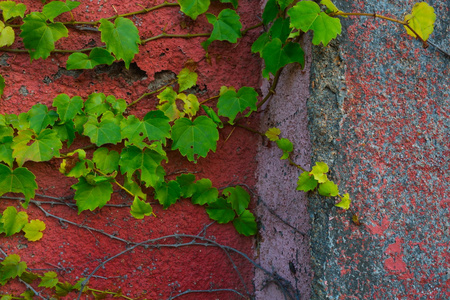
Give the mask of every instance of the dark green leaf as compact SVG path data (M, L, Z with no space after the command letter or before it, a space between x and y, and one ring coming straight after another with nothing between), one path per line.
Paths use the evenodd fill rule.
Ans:
M271 39L268 32L263 32L258 38L252 45L251 49L252 53L260 53L260 56L262 56L262 51L267 43L271 40Z
M277 0L277 2L280 7L281 11L283 11L294 1L292 0Z
M209 23L211 23L214 27L210 37L209 37L207 41L203 42L202 45L206 52L208 47L212 42L216 40L223 41L227 41L231 43L236 43L237 39L241 37L241 31L242 26L239 15L234 10L230 9L223 9L217 17L211 14L206 14Z
M139 51L138 45L141 43L138 30L131 20L121 17L115 19L114 24L105 19L101 19L100 22L101 40L106 43L106 49L114 54L117 59L123 59L126 67L128 69L131 62L134 57Z
M63 124L58 124L53 126L53 131L54 129L57 133L61 141L67 141L67 146L70 147L70 146L73 142L75 138L75 126L73 121L68 121Z
M3 95L5 86L5 81L2 75L0 73L0 98Z
M262 14L263 19L263 23L266 25L270 23L270 22L274 20L279 12L279 8L277 4L277 0L268 0L264 8L263 15Z
M257 232L257 226L254 215L249 211L245 210L242 214L233 220L233 224L236 229L239 233L244 235L247 236L255 235Z
M181 193L182 193L180 186L177 181L172 180L167 183L166 182L162 182L159 186L155 188L155 197L163 207L165 209L167 209L170 205L175 204L177 200L181 197Z
M275 74L281 68L290 63L297 62L304 66L304 53L299 44L294 43L290 42L284 47L280 39L274 38L271 42L267 43L262 52L262 56L264 60L266 69L264 69L273 74Z
M231 3L235 9L238 7L238 0L220 0L221 3Z
M215 153L217 141L219 137L217 126L211 119L205 116L198 116L193 122L187 118L183 118L176 120L172 128L172 140L173 138L172 150L179 149L180 153L185 156L191 161L195 161L197 156L206 157L207 153L211 150Z
M216 113L213 109L204 105L201 105L201 106L207 115L209 117L216 123L219 128L223 128L223 124L222 122Z
M228 223L233 220L236 216L236 212L232 209L231 204L226 201L226 200L222 198L218 198L217 201L211 203L207 205L206 211L211 219L215 220L216 221L220 224L224 224Z
M12 155L13 151L11 147L13 138L12 136L5 136L1 138L0 139L0 161L7 163L10 167L12 167L14 160Z
M78 52L74 53L69 56L67 62L67 66L66 64L68 70L77 69L93 69L95 66L103 64L110 65L115 61L115 57L111 55L109 51L105 49L101 48L95 48L90 52L89 56L83 53Z
M196 189L196 185L194 183L195 179L195 175L191 174L184 174L177 177L176 180L180 186L181 190L182 191L181 196L185 198L188 198L192 196Z

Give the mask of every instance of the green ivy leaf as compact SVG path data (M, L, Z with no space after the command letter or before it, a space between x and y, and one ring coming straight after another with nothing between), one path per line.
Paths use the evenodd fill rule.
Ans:
M0 47L9 46L13 44L15 39L15 33L11 26L6 26L5 28L5 24L1 21L0 22Z
M119 159L119 154L118 152L113 150L109 151L107 148L101 147L96 150L93 155L93 161L96 165L96 167L102 171L104 173L108 174L112 173L118 169Z
M124 177L124 182L123 184L125 188L131 192L134 196L144 200L148 197L147 196L146 194L142 192L141 186L139 185L132 179L127 176Z
M233 220L233 224L236 229L239 233L244 235L247 236L255 235L257 231L257 226L254 215L248 210L244 210L244 212L236 218Z
M35 191L38 187L36 183L34 174L24 167L20 167L13 170L2 164L0 164L0 196L7 192L20 193L24 194L26 201L25 206L27 205L29 200L35 196Z
M131 207L131 211L130 212L134 218L138 219L142 219L146 216L149 216L153 214L153 210L150 204L143 201L137 197L135 197L133 203Z
M62 147L62 144L56 132L51 129L46 129L37 134L31 130L27 130L19 131L18 135L13 138L13 143L12 147L14 156L19 166L21 166L27 161L33 161L37 162L50 160L54 157L59 157L59 151Z
M99 116L109 110L109 106L106 102L106 98L105 94L101 93L93 93L88 96L88 98L84 104L85 106L85 113L89 115Z
M205 157L211 149L214 153L219 136L216 124L209 118L205 116L199 116L193 121L186 118L183 118L176 120L172 128L172 138L173 142L172 146L172 150L179 149L180 153L191 161L196 161L196 156Z
M177 76L179 87L179 91L177 92L181 92L186 90L192 87L196 84L198 76L197 73L191 71L187 68L183 68Z
M315 31L312 42L315 46L321 43L325 46L341 32L341 24L339 19L328 16L325 12L321 12L319 5L311 1L300 1L295 6L288 10L288 14L291 18L291 26L306 32L309 30Z
M319 186L318 191L320 195L325 196L331 197L338 196L339 194L339 190L337 186L333 181L327 180L326 182L322 183L319 184Z
M253 53L260 53L260 58L262 55L262 51L267 43L271 40L270 36L268 32L264 32L264 33L260 35L256 41L252 44L251 51Z
M222 122L216 113L213 109L204 105L201 105L201 106L209 118L211 118L216 125L220 128L224 128L222 127L224 126Z
M75 116L82 113L83 101L81 97L77 96L71 98L66 94L60 94L54 98L52 107L56 107L60 120L64 123L70 121L72 121Z
M0 269L0 282L7 281L5 280L16 278L14 277L21 276L24 271L25 271L27 267L26 263L20 260L20 256L16 254L11 254L13 255L8 255L0 264L2 265Z
M86 152L82 149L78 149L74 151L66 154L66 157L61 164L59 171L69 177L73 177L77 178L82 176L86 176L88 174L92 171L94 167L94 163L90 160L86 160Z
M344 210L348 210L350 207L351 202L350 197L348 193L345 193L341 199L342 200L338 203L334 205L341 208L343 208Z
M22 113L18 115L12 114L5 114L5 119L6 123L12 125L15 129L19 130L23 130L29 128L28 113Z
M406 15L404 21L409 23L408 24L423 40L427 40L429 36L434 30L434 24L436 19L436 15L433 8L425 2L421 2L415 4L410 14ZM408 34L416 39L416 34L409 29L406 25L405 28Z
M215 220L216 221L220 224L224 224L228 223L233 220L236 216L236 212L232 209L231 204L227 202L224 198L218 198L217 201L211 203L207 205L206 211L211 219Z
M46 272L42 278L41 276L41 283L37 286L41 287L52 288L56 286L59 281L58 282L57 274L56 272L50 271L51 272Z
M32 220L24 226L22 230L25 232L25 239L26 237L28 241L36 241L42 238L43 234L42 231L46 229L45 223L39 220Z
M99 146L106 144L116 144L122 141L119 123L111 111L104 113L100 123L98 122L97 118L93 117L89 117L84 126L84 134L90 138L91 142Z
M110 106L110 110L118 117L123 113L124 113L127 108L127 104L125 100L120 98L118 99L114 96L112 95L110 95L106 97L106 101Z
M101 19L100 22L101 40L106 43L106 49L114 54L117 59L123 59L126 67L128 69L131 62L134 57L139 51L138 45L141 43L138 30L132 21L122 17L115 18L114 24L105 19Z
M64 297L74 290L74 286L67 282L64 283L58 282L56 286L55 287L55 292L57 296Z
M5 22L11 18L19 16L23 18L26 10L26 5L21 3L16 4L14 1L4 1L0 2L0 8L3 12L3 18Z
M53 131L54 129L57 133L61 142L66 141L67 141L67 147L71 147L70 146L73 142L75 138L75 126L73 121L68 121L62 124L58 123L57 124L53 126Z
M163 207L165 209L167 209L170 205L175 204L177 200L181 197L181 193L182 193L180 186L177 181L172 180L167 183L166 182L162 182L159 186L155 188L155 197Z
M110 65L115 61L115 57L111 55L109 51L103 48L98 48L98 47L91 50L89 56L83 53L78 52L74 53L69 56L67 61L66 66L68 70L77 69L93 69L95 66L103 64Z
M300 190L306 192L314 190L317 186L318 185L318 181L313 177L315 176L310 175L309 172L302 172L299 177L299 179L297 183L297 188L295 189Z
M25 48L29 50L31 60L41 58L46 59L55 48L55 42L61 38L68 36L68 29L61 23L53 23L49 24L46 22L47 18L43 13L33 12L23 17L23 24L21 28L22 33L19 35L22 37Z
M212 187L212 183L210 179L204 178L199 180L195 183L195 191L192 196L192 203L195 204L201 205L208 204L215 202L218 198L218 191L217 189Z
M316 162L315 166L312 167L312 171L308 173L310 174L308 175L313 175L315 179L316 180L320 183L324 183L324 182L328 181L326 173L329 171L328 165L326 163L322 162Z
M58 114L54 111L48 111L48 106L41 104L36 104L30 109L28 113L29 117L30 128L34 130L37 133L39 133L48 126L53 126L58 118Z
M279 12L279 8L277 2L277 0L268 0L264 8L263 14L262 16L264 25L266 25L273 21L275 19Z
M13 165L14 159L12 155L13 151L11 147L13 138L12 136L5 136L1 138L0 139L0 161L7 163L11 168Z
M288 158L290 153L293 151L293 144L288 139L284 138L276 140L276 142L278 146L283 152L283 154L281 158L279 158L283 160Z
M176 180L180 186L181 190L181 197L188 198L192 197L196 189L196 186L194 182L195 180L195 175L191 174L182 174L176 178Z
M170 132L171 128L169 124L170 120L162 111L159 110L155 111L151 111L146 114L142 122L142 132L144 133L144 137L148 138L148 140L159 140L163 141L167 138L170 138Z
M137 147L133 146L129 146L122 150L119 163L122 175L123 174L127 173L127 176L130 178L136 170L140 170L141 174L141 180L145 182L147 187L151 186L155 187L159 185L164 181L165 171L161 164L162 160L167 158L166 157L153 150L148 149L142 150Z
M89 210L93 211L97 208L101 208L108 202L113 191L111 183L106 181L94 185L88 182L85 177L80 177L77 184L72 185L72 188L76 190L74 198L76 201L79 215L83 210Z
M61 1L53 1L43 6L42 12L52 23L54 19L55 18L65 12L68 12L77 7L80 5L80 2L74 1L66 1L66 3L65 3Z
M210 36L206 41L201 43L206 52L208 47L213 41L219 40L220 41L227 41L231 43L236 43L237 39L241 37L241 31L242 26L239 15L234 10L230 9L225 9L221 11L217 17L212 14L206 14L209 23L213 24L213 30Z
M271 141L275 141L279 140L279 135L281 134L281 130L275 127L273 128L271 128L266 131L265 136Z
M206 12L208 9L210 5L210 0L177 0L177 1L180 5L180 10L188 16L192 18L194 21L200 15Z
M301 48L299 44L290 42L284 46L279 38L274 38L271 42L267 43L262 51L262 56L264 60L265 64L265 70L270 73L275 74L281 68L290 63L296 62L300 63L303 69L304 63L304 52Z
M229 123L232 125L236 116L239 112L244 112L248 108L250 109L248 115L253 111L257 110L256 104L258 100L258 94L253 88L249 87L242 87L237 93L230 90L220 96L217 104L218 110L218 115L230 118Z
M2 223L3 232L7 235L5 236L10 236L21 231L24 226L28 223L28 216L26 212L20 211L22 212L17 212L16 208L13 206L9 206L8 208L3 211L3 214L0 220L0 223Z
M232 208L235 210L238 215L241 215L248 206L250 202L250 196L247 192L246 190L239 186L235 186L237 187L229 187L223 190L222 194L226 197L227 202L231 204Z

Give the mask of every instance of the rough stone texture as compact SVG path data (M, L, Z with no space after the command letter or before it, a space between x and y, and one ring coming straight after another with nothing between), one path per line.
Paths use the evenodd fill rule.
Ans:
M449 130L449 81L450 59L431 46L425 51L419 42L406 35L401 27L378 19L351 17L343 21L343 35L327 47L313 47L311 95L308 101L309 127L311 134L313 161L325 161L331 166L331 178L338 183L341 191L350 193L354 208L364 225L357 227L351 223L351 213L335 208L331 200L313 196L309 197L311 222L311 252L314 275L312 290L312 299L448 299L450 295L449 266L450 223ZM345 11L375 12L402 19L404 13L412 8L414 1L336 1L336 6ZM450 3L446 1L428 1L435 9L438 17L432 41L448 52Z
M99 66L92 70L66 70L67 54L54 54L47 59L30 62L29 55L22 53L0 53L0 71L7 83L0 105L0 113L22 113L38 102L50 106L55 96L63 92L71 96L79 95L84 99L93 92L99 92L125 99L129 104L143 94L168 83L187 63L197 65L199 99L204 100L218 94L221 85L232 86L238 89L244 86L259 87L260 62L257 56L250 54L250 45L255 38L254 31L250 31L237 45L214 41L209 50L211 61L207 60L200 42L207 38L183 39L162 39L140 46L140 51L128 71L121 62L108 66ZM244 294L252 294L253 265L249 261L232 254L234 266L222 249L215 247L191 246L189 247L150 249L138 248L106 264L90 282L90 287L102 290L122 291L124 295L134 298L167 299L187 290L208 290L218 288L232 288ZM254 238L239 235L231 224L214 224L205 229L211 222L203 207L192 205L190 201L182 200L165 211L154 201L152 189L146 189L157 217L136 220L129 214L129 207L107 207L93 212L85 211L78 215L73 205L71 186L76 183L76 179L63 177L58 171L61 159L40 163L28 162L24 164L36 175L39 188L37 194L58 198L67 197L61 205L42 204L42 208L67 220L95 228L124 239L137 242L176 233L197 234L202 233L219 243L233 247L252 257ZM31 219L42 219L48 226L41 241L29 242L20 234L10 237L0 236L1 249L8 254L18 253L30 268L57 271L61 280L73 283L86 276L104 260L126 249L129 245L108 238L99 233L80 228L45 216L39 209L32 205L26 210ZM174 179L182 172L194 172L197 179L210 178L217 188L243 183L252 189L255 183L256 155L258 136L246 130L227 126L221 130L216 153L211 153L196 164L190 163L176 151L169 151L169 164L165 165L168 180ZM168 33L195 33L211 31L212 27L202 15L195 23L178 11L179 7L170 7L129 18L137 25L142 39L157 35L164 31ZM127 12L141 10L143 5L147 7L161 3L152 2L114 1L84 1L73 13L77 21L91 21ZM90 30L76 30L70 27L70 38L61 39L55 47L59 49L76 49L101 45L100 33ZM239 12L244 29L260 22L256 17L256 7L249 1L240 1ZM185 295L179 299L240 299L239 295L227 291L214 293L193 293ZM159 102L154 96L145 98L129 109L129 113L142 117ZM10 292L18 296L25 288L16 280L1 288L1 292ZM114 193L109 204L130 204L131 199L123 193ZM14 204L18 210L25 210L14 200L0 199L0 212ZM30 11L41 11L41 1L25 1ZM231 6L214 1L211 12L217 15L219 10ZM259 123L258 115L249 119L247 126L255 128ZM86 146L88 139L78 139L71 148ZM12 48L24 47L18 37ZM69 20L69 14L64 14L55 21ZM35 200L48 201L48 198L37 196ZM178 241L171 239L160 243L173 243ZM75 299L73 293L65 299ZM112 146L116 151L123 145ZM88 150L89 158L94 150Z
M306 198L303 192L296 191L296 184L299 171L295 166L290 165L287 160L280 160L282 152L275 143L265 139L258 153L258 179L257 188L259 197L258 202L258 211L260 230L260 239L257 250L257 255L262 266L269 270L275 270L279 274L290 281L295 288L295 294L301 299L309 299L311 279L310 257L308 231L309 227L309 221ZM302 70L299 64L289 65L283 71L277 89L276 95L270 99L262 113L262 123L261 132L265 132L268 128L276 127L281 130L281 137L290 139L294 143L293 161L305 168L309 168L310 154L309 134L307 128L307 122L306 101L308 97L310 55L309 42L302 41L307 55L306 67ZM256 270L255 285L257 299L284 299L283 291L272 282L268 282L261 270ZM266 81L262 88L267 92L270 83Z

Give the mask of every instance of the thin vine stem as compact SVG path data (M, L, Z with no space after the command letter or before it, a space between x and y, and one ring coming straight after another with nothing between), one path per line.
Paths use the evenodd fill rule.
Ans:
M127 109L128 108L134 105L144 98L148 96L152 95L159 92L172 85L176 83L177 81L178 80L174 80L169 83L154 91L142 94L140 97L129 104L127 105Z

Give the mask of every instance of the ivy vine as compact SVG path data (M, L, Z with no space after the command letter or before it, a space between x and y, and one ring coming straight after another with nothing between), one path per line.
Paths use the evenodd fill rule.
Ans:
M281 70L288 64L296 63L304 67L305 55L298 41L302 34L312 31L312 44L327 46L342 30L339 17L356 16L368 16L385 19L402 25L407 33L422 42L425 48L436 18L433 8L424 2L415 4L410 14L399 20L376 14L343 12L329 0L323 0L318 4L312 1L268 0L262 15L262 22L244 29L237 11L238 0L220 0L231 5L216 15L209 13L210 0L179 0L173 3L167 2L137 11L89 22L77 21L72 11L79 6L80 1L49 1L41 10L28 13L26 5L12 1L0 1L3 21L0 21L0 52L27 52L31 60L46 59L55 52L71 53L67 60L67 69L92 69L100 65L110 65L116 61L123 61L128 69L141 45L162 38L186 38L207 37L201 44L207 57L209 46L216 41L235 43L250 30L264 26L268 29L253 42L251 51L260 55L265 64L262 76L273 81L267 95L261 95L252 87L222 87L216 96L202 100L188 90L197 84L197 72L191 68L182 69L176 80L158 90L150 91L132 102L101 93L92 93L85 99L76 95L61 94L54 98L51 107L37 103L27 113L0 115L0 196L9 193L23 193L22 207L26 208L35 196L37 188L36 177L27 167L27 162L41 162L61 158L60 174L79 180L72 186L78 212L99 210L106 205L117 187L132 197L131 215L138 219L155 215L147 197L151 195L166 210L180 199L191 199L193 204L204 206L210 218L220 224L231 222L239 233L248 236L256 234L257 226L254 214L249 210L250 192L240 185L222 188L213 187L210 178L198 178L192 173L181 174L173 180L168 180L164 166L168 161L167 151L177 150L193 164L216 150L220 130L225 125L240 126L239 121L259 109L275 92ZM0 299L30 299L39 294L30 283L39 279L38 287L49 288L60 298L72 292L87 293L95 296L108 294L129 299L120 292L99 291L87 286L89 278L84 278L73 284L59 281L55 272L37 273L27 271L27 266L17 254L5 255L0 265L0 285L18 277L27 287L27 291L20 296L4 295ZM196 34L177 35L164 33L141 40L138 28L128 17L178 5L180 11L194 20L204 13L212 28L211 32ZM338 187L327 175L329 169L326 163L317 162L310 171L296 164L289 156L294 150L291 141L280 137L281 131L272 127L265 133L259 133L275 143L284 153L281 157L300 169L297 190L308 192L316 190L321 195L338 199L336 206L346 210L350 209L351 199L348 193L341 195ZM0 233L7 237L22 232L29 241L38 241L45 231L45 224L40 220L28 220L27 213L10 206L0 214ZM74 50L56 49L54 43L69 36L72 27L84 27L100 33L104 46ZM148 111L142 119L126 113L127 109L150 95L156 95L158 102L156 110ZM73 142L80 137L87 137L92 144L86 148L72 149ZM17 35L22 38L24 49L11 49ZM0 97L6 85L5 79L0 73ZM70 21L64 22L55 21L63 14L70 15ZM215 244L199 236L188 236L195 240ZM119 151L112 150L109 145L124 145ZM357 215L353 214L354 223L359 224ZM144 192L143 188L152 190L152 194ZM96 149L91 156L87 149ZM278 278L280 285L287 284Z

